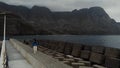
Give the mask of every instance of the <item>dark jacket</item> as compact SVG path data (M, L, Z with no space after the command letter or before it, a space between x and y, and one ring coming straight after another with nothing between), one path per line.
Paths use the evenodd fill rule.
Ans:
M32 46L38 46L40 44L38 42L34 41L32 44Z

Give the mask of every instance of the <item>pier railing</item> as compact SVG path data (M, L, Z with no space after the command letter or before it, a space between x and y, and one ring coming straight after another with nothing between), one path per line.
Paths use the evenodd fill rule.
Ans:
M6 53L6 49L5 44L6 46L5 42L6 36L6 13L2 13L1 15L4 15L4 25L3 38L2 46L1 51L0 64L0 68L6 68L6 63L7 59L6 56L7 58Z
M6 68L6 60L7 62L6 55L6 49L5 44L5 40L3 40L2 45L1 51L0 64L0 68Z

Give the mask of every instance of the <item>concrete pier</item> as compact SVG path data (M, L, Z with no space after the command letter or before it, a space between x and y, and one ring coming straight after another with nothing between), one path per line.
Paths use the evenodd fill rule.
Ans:
M10 41L15 48L23 55L28 62L30 62L31 65L35 68L72 68L72 67L65 64L61 62L56 59L55 59L50 56L43 53L39 51L38 50L37 54L35 54L33 53L33 49L28 46L27 46L24 44L14 39L10 39Z
M8 64L9 68L33 68L31 64L27 62L25 58L20 54L21 53L17 51L12 45L9 41L6 41L6 47L8 58Z

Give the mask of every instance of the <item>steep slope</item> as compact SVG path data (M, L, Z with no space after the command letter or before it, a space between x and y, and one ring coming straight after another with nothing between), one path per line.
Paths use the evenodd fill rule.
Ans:
M34 31L34 32L29 31L28 28L26 28L28 31L24 31L24 28L19 28L23 30L20 31L25 33L23 34L76 34L81 35L85 34L90 35L98 35L115 34L120 34L120 30L115 20L110 18L108 14L105 12L103 8L99 7L84 8L79 10L75 10L67 12L53 12L48 9L49 8L44 7L34 6L30 9L26 7L22 6L19 6L9 5L1 2L0 5L0 10L1 12L8 11L13 13L22 17L22 19L26 21L24 24L29 24L30 26ZM26 23L27 22L29 23Z
M34 29L33 28L30 24L26 24L28 23L19 16L12 13L8 13L7 11L6 17L7 15L6 28L6 32L7 36L15 35L19 35L30 34L34 34ZM3 35L3 27L4 29L3 25L4 21L3 23L3 15L0 15L0 35L4 36ZM26 22L26 23L25 24L25 22Z

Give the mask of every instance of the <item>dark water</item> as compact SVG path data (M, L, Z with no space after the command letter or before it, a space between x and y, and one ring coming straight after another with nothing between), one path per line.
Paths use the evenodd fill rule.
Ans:
M16 36L12 38L21 39L19 40L23 39L27 39L26 40L35 38L40 39L54 40L63 41L71 42L75 43L79 43L93 45L102 45L108 47L120 48L120 35L36 35L32 36Z

